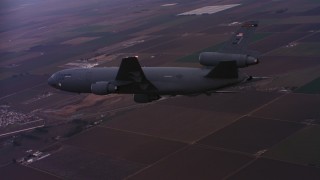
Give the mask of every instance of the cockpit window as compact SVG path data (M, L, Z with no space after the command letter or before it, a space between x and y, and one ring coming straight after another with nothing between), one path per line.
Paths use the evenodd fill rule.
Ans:
M70 78L71 76L71 74L63 74L62 76L65 78Z
M56 79L59 81L63 80L67 78L70 78L71 76L71 74L67 74L59 73L60 74L55 74L54 77Z

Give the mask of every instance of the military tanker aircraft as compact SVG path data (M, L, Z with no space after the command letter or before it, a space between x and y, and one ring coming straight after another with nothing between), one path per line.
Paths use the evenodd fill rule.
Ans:
M141 67L137 57L129 57L123 58L119 67L74 68L62 70L55 73L48 79L48 84L55 88L65 91L80 93L92 93L98 95L106 95L114 93L119 94L133 94L135 103L146 103L158 100L163 96L188 95L192 95L205 94L209 95L217 92L223 88L247 82L254 78L238 71L237 69L260 63L258 59L254 54L256 53L246 49L249 39L258 25L258 21L249 21L243 23L239 29L225 45L217 52L202 52L199 56L199 63L204 66L199 68L177 67Z

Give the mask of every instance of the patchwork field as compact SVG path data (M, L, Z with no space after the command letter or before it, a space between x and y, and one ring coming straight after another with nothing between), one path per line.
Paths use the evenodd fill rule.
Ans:
M136 1L124 0L120 2L115 0L69 1L55 0L37 1L5 0L1 3L0 26L0 108L1 112L0 143L0 167L1 179L191 179L320 179L319 135L320 119L320 80L320 55L318 50L320 39L320 2L313 0L269 1L233 0L224 1L212 0L196 1L186 0L170 1L140 0ZM146 104L135 104L132 95L117 95L99 96L68 93L56 90L47 85L47 79L53 72L70 67L119 66L122 57L137 55L142 66L156 66L201 67L198 61L199 53L205 51L218 51L240 26L243 21L258 20L259 26L256 33L250 41L249 48L260 52L260 62L257 66L241 69L244 73L254 76L263 76L263 80L223 90L230 90L236 93L217 93L210 95L165 97L158 101ZM233 7L213 14L191 15L177 15L208 6L227 6Z

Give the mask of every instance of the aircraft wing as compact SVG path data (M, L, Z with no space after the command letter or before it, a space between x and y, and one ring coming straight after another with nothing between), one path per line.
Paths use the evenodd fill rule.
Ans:
M129 85L138 90L156 90L155 86L147 79L138 61L137 57L126 57L128 58L123 58L121 63L116 77L116 81L121 85Z
M258 53L253 51L248 51L247 49L249 42L255 31L258 26L258 21L247 21L249 22L244 22L241 26L235 33L224 45L218 52L225 53L244 54L255 55Z

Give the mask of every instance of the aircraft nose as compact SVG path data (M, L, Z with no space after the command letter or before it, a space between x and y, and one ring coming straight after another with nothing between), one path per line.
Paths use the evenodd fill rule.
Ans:
M54 79L54 75L52 75L48 80L48 84L53 87L56 87L57 86L57 82L55 78Z

